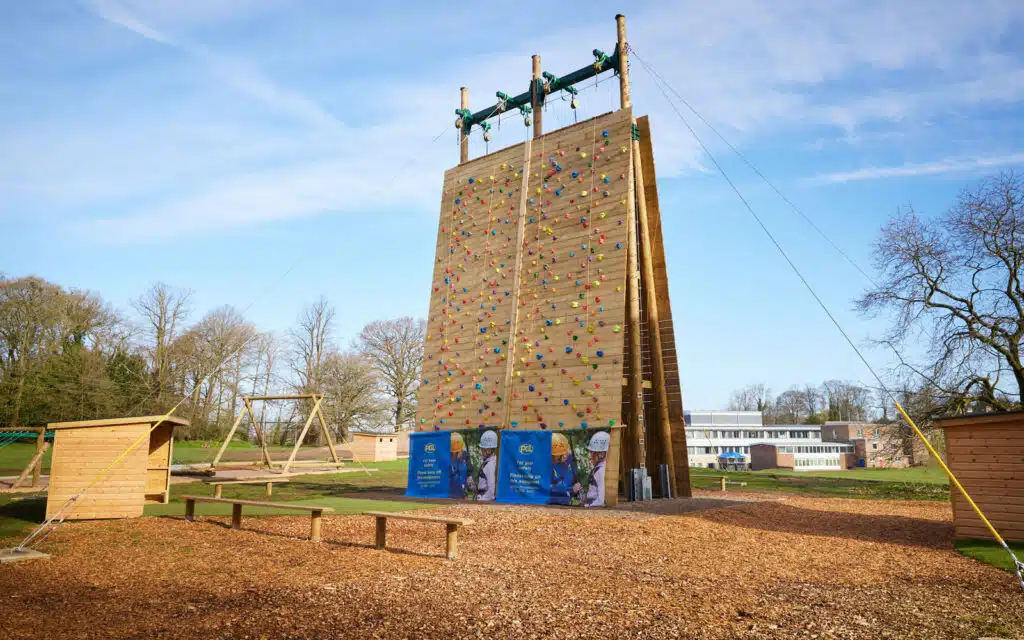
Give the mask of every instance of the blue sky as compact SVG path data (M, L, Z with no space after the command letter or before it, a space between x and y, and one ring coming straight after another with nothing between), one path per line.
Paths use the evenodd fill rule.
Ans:
M261 329L284 333L303 304L324 293L338 307L338 341L345 343L373 318L426 314L442 173L458 159L453 121L461 85L468 86L474 110L492 104L495 89L515 94L527 88L531 54L540 53L544 68L560 75L590 62L591 48L613 49L615 3L559 3L558 17L463 3L442 10L437 3L292 3L281 0L42 0L0 6L0 222L5 233L0 270L10 276L35 274L67 286L90 289L120 308L156 280L195 290L195 317L225 302L244 310ZM629 39L634 49L737 146L854 259L868 268L877 231L900 206L912 205L927 216L943 212L963 185L1002 168L1024 167L1024 5L1019 2L723 1L628 3ZM732 388L766 381L774 390L833 377L868 382L868 375L697 146L642 67L632 64L634 111L651 115L685 403L691 409L723 407ZM856 315L851 302L868 283L703 127L696 129L858 343L879 334L884 323ZM582 119L617 107L617 82L608 76L583 86L578 117ZM524 139L519 118L507 118L490 144L490 151ZM574 122L567 103L554 99L543 116L548 130ZM882 369L892 363L886 353L869 349L868 357ZM478 130L471 141L474 156L486 151Z

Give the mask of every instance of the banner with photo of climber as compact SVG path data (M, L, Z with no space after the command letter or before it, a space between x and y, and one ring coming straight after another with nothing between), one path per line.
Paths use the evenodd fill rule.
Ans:
M411 434L410 447L408 496L512 503L594 507L605 506L605 465L611 438L608 429L582 429L563 431L506 430L484 429L425 432Z
M598 507L605 505L605 468L610 442L610 434L609 430L589 429L579 429L568 431L556 431L551 433L551 455L552 465L549 503L556 505Z
M496 482L498 467L499 431L495 429L451 430L450 453L449 498L479 501L494 501L496 496Z

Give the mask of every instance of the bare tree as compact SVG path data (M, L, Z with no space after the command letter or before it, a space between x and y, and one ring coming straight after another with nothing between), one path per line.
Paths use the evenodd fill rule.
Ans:
M804 392L798 388L794 387L779 394L774 403L774 417L777 424L800 424L804 422L806 415L807 407L807 403Z
M170 366L170 346L178 336L178 331L190 312L190 299L192 294L191 290L175 289L162 282L158 282L131 303L136 312L141 316L145 331L150 341L149 345L154 392L157 405L161 407L163 396L166 392Z
M406 317L396 319L376 321L369 324L362 330L359 339L360 350L375 368L392 407L392 417L396 427L413 419L415 414L415 393L418 386L422 364L426 324L424 320Z
M326 356L333 349L332 336L335 310L322 295L318 300L306 306L297 318L298 326L289 332L294 352L293 368L298 378L298 388L301 393L322 393L322 370Z
M974 402L985 408L1006 410L1020 405L1024 391L1024 368L1019 347L1024 336L1024 288L1021 283L1024 260L1024 184L1014 172L1005 172L962 191L948 213L935 219L922 219L912 210L898 216L885 227L875 249L876 266L881 275L880 283L857 301L862 313L889 313L893 323L884 340L894 345L923 340L928 346L926 357L919 364L903 360L902 364L938 387L941 405L947 413L961 411Z
M361 353L332 351L325 358L322 370L322 387L325 398L323 405L325 415L331 428L342 438L354 427L375 426L381 422L382 414L388 412L377 391L377 382L374 370L369 361Z
M771 391L764 383L753 383L741 389L734 390L731 394L727 409L731 411L759 411L764 412L770 403Z

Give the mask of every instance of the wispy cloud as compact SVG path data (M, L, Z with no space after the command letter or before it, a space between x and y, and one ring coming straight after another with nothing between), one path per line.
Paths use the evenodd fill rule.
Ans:
M831 184L904 177L976 172L993 168L1024 164L1024 153L1013 153L1013 154L978 157L949 158L935 161L920 163L910 163L899 166L879 167L867 167L851 171L822 174L810 178L809 182L820 184Z
M212 73L234 88L268 106L301 119L315 126L343 131L345 127L342 122L313 100L300 93L281 86L241 61L218 53L204 45L175 38L148 24L115 0L89 0L87 5L99 18L133 32L144 38L173 48L201 61L208 72Z

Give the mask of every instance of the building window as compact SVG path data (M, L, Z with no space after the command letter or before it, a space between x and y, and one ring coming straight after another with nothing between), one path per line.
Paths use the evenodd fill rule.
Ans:
M859 438L863 438L863 429L858 429L857 432L857 437Z

